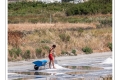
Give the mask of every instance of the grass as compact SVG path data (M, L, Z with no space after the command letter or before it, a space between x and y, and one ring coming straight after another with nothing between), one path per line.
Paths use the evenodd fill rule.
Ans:
M89 54L93 53L92 49L90 47L86 46L87 47L83 47L82 50L84 52L87 54Z
M79 23L84 22L89 23L93 21L94 19L93 17L93 19L85 17L81 17L81 16L85 15L89 16L88 15L92 16L96 14L111 14L112 16L112 0L89 0L88 2L82 3L77 4L67 3L63 1L61 2L63 3L53 3L47 4L40 2L28 2L24 1L13 3L8 3L8 23L13 23L11 24L20 23L27 23L25 22L32 23L51 23L49 22L56 23L60 22L63 23L67 23L65 22L74 23ZM75 17L71 15L75 15L80 16L76 18L77 17ZM50 22L50 18L51 16L51 20Z
M9 38L8 43L8 49L10 50L15 48L13 47L16 47L23 51L22 52L21 54L23 55L26 53L28 57L25 57L14 55L17 54L18 53L11 54L13 53L9 52L8 59L10 60L14 60L31 59L48 57L48 49L54 44L56 44L57 45L56 50L56 56L60 56L62 52L62 54L63 54L67 52L71 52L73 49L77 51L76 54L80 53L81 52L82 54L82 48L86 47L87 46L92 49L93 53L96 52L102 52L111 51L112 49L111 43L109 42L112 42L112 19L111 14L107 14L103 15L99 14L95 15L84 15L78 16L80 15L65 17L65 15L60 13L61 12L58 12L51 15L55 18L51 20L56 20L56 22L49 23L49 21L46 23L35 22L37 21L35 20L33 20L35 18L40 18L33 15L34 16L22 16L24 17L18 16L14 17L17 18L19 21L19 18L26 18L24 19L31 17L32 19L34 23L30 23L26 21L23 20L23 24L22 22L14 23L9 23L8 26L8 31L10 32L8 35ZM40 56L39 54L39 57L36 54L36 49L41 49L42 51ZM57 19L61 19L61 21L57 22L57 20ZM73 21L71 22L73 23L69 23L69 20ZM58 16L62 18L58 18L57 18ZM63 17L64 17L66 18L64 20ZM12 16L11 18L13 18ZM45 18L44 20L46 20ZM10 20L10 17L9 18Z
M96 28L89 28L91 29L82 28L82 30L79 34L78 30L82 27L80 26L75 26L79 24L71 25L67 23L65 24L63 24L67 27L62 26L60 27L58 26L63 25L59 23L56 27L56 28L53 26L51 26L52 24L49 26L44 27L37 24L35 24L31 26L30 24L28 25L26 24L22 26L20 26L21 24L9 24L9 30L18 29L26 35L22 38L23 42L24 43L18 44L18 45L21 50L22 50L22 54L27 53L29 56L30 57L26 59L33 58L37 58L36 53L36 49L42 49L42 56L47 57L48 55L48 49L53 45L51 44L55 44L57 45L56 50L56 55L59 56L64 52L61 51L70 51L74 48L76 50L80 52L82 52L82 48L86 46L89 46L93 51L94 52L101 52L110 51L109 46L108 48L108 43L112 41L112 27ZM70 39L66 41L62 41L59 35L61 35L59 34L63 33L67 35L69 35ZM17 28L12 28L12 26L10 25L15 25L19 27ZM13 48L12 45L11 46L9 43L8 48ZM40 24L43 25L47 25L45 24ZM70 26L71 27L68 27L66 26ZM24 28L21 27L25 26L24 27ZM24 29L23 31L21 30ZM9 59L10 60L13 58ZM65 25L67 24L69 25ZM84 25L86 25L85 23Z

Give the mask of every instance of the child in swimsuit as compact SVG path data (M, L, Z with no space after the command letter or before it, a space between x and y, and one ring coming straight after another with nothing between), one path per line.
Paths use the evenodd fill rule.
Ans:
M50 62L49 63L49 67L51 70L51 62L53 66L53 68L55 68L54 63L54 50L56 46L57 45L53 45L51 49L49 51L49 57L48 55Z

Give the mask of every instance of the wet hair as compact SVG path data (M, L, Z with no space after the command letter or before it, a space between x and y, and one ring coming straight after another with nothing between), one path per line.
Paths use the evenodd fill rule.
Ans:
M57 46L55 45L51 46L54 48Z

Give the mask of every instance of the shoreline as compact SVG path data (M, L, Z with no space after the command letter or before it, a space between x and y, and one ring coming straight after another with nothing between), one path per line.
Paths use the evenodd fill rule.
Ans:
M83 55L79 54L76 56L60 56L55 58L55 60L59 61L57 62L63 62L60 60L71 60L69 59L73 60L77 58L84 58L89 56L90 57L99 57L103 56L112 55L112 52L101 52L103 53L99 53L85 54L81 54ZM48 60L48 58L42 58L40 59L31 59L27 60L15 61L9 61L8 63L8 67L11 66L15 66L13 65L19 66L17 65L26 64L24 63L28 64L32 64L30 63L36 60L41 60L45 59Z

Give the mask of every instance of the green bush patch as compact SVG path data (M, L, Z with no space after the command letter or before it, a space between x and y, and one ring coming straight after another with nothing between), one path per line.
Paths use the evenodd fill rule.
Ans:
M107 46L108 46L111 51L112 51L112 43L109 42Z
M90 54L94 52L93 51L90 47L86 46L87 47L82 48L82 51L86 53L86 54Z

